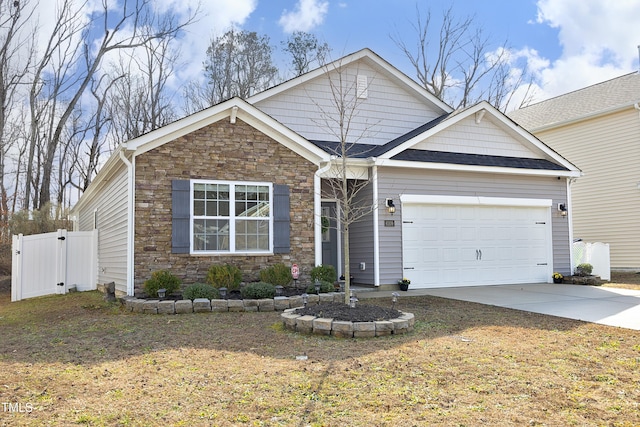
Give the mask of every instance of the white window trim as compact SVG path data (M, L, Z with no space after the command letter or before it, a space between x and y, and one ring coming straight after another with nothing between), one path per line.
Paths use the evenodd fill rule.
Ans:
M273 184L269 182L237 181L232 181L192 179L190 182L190 195L189 199L190 207L189 206L190 216L189 228L190 236L190 255L268 255L273 254L274 236L273 201ZM229 216L229 251L220 251L194 250L194 226L193 197L195 184L216 184L229 185L230 191L229 210L234 214ZM235 222L239 217L235 217L235 187L243 185L266 186L269 190L269 249L265 251L235 251Z

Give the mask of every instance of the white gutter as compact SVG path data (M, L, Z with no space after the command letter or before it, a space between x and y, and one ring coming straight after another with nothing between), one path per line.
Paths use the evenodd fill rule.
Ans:
M377 167L374 159L374 165L372 168L373 193L375 208L373 211L373 220L374 228L373 226L374 249L374 286L380 286L380 259L379 236L379 217L378 186L378 182Z
M321 197L322 199L321 190L321 175L328 171L331 167L331 162L329 159L324 166L318 168L314 175L314 229L315 251L315 265L318 266L322 264L322 228Z
M126 149L126 144L122 144L124 149L119 151L120 158L127 167L127 192L128 196L127 205L127 264L126 268L127 272L127 295L132 296L134 295L134 282L133 278L134 270L133 260L134 230L134 192L134 170L132 162L127 159L124 153Z
M575 267L574 263L573 250L573 242L574 236L573 232L572 207L572 197L571 186L575 178L567 179L566 190L566 206L568 213L567 218L569 230L569 249L571 274L573 274Z

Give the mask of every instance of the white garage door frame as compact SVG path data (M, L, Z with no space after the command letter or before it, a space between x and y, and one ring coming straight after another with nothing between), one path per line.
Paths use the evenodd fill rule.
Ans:
M533 275L544 281L550 281L553 267L553 244L551 223L552 219L551 209L552 205L552 199L516 198L486 197L479 196L414 195L405 194L400 196L403 215L403 236L402 240L403 248L403 272L408 277L413 276L418 278L415 283L416 287L465 286L512 283L531 283L526 279L526 274L510 273L511 278L499 277L488 272L489 276L482 277L482 270L476 271L473 261L473 248L466 248L468 261L461 262L469 268L469 274L475 275L473 279L461 280L459 284L455 281L442 280L435 283L425 284L429 280L420 280L429 274L429 266L422 271L412 271L417 263L408 261L412 257L407 255L408 238L413 239L415 244L417 230L411 229L413 222L405 220L405 212L409 212L410 208L428 205L447 205L451 207L458 206L462 208L466 207L529 208L535 209L535 218L542 218L535 222L535 227L544 227L535 231L536 235L544 234L544 241L539 249L544 252L543 259L539 259ZM509 274L506 267L498 272L501 274ZM434 282L437 274L433 274ZM462 247L458 251L463 252Z

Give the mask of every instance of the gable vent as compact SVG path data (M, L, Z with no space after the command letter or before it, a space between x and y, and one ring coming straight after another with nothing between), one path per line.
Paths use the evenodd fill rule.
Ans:
M357 75L357 85L356 90L358 99L367 99L368 95L368 80L367 76L363 75Z

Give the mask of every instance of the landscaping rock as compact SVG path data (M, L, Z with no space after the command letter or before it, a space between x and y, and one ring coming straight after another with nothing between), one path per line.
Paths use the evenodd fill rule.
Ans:
M330 335L331 333L333 320L328 318L315 318L313 321L313 333L320 335Z
M313 322L315 318L314 316L307 315L305 316L301 316L296 319L296 331L303 333L311 333L313 330Z
M158 310L158 306L159 300L145 300L143 304L143 313L148 314L157 314Z
M394 328L392 321L377 321L372 323L376 324L375 325L375 335L378 336L392 335Z
M252 299L245 299L247 300L243 300L243 305L245 313L246 312L257 312L258 310L258 300Z
M353 338L353 323L349 321L334 321L332 324L332 335L341 338Z
M260 312L273 311L275 310L275 306L274 301L273 299L261 299L256 301L258 301L258 309Z
M211 311L218 312L228 312L228 304L227 300L221 299L212 299L211 302Z
M168 301L160 301L157 306L157 313L160 314L175 314L175 301L171 300L166 300Z
M240 312L244 311L244 305L243 300L227 300L228 306L228 311L231 312Z
M193 305L191 300L179 300L175 302L175 313L178 314L192 313L193 311Z
M289 299L288 297L276 297L273 299L274 303L274 309L277 311L282 311L286 310L290 308L290 304Z
M205 298L197 298L193 300L193 311L196 312L210 312L211 310L211 302L209 299Z
M353 322L353 335L355 338L374 337L376 336L376 330L375 323L371 322Z

